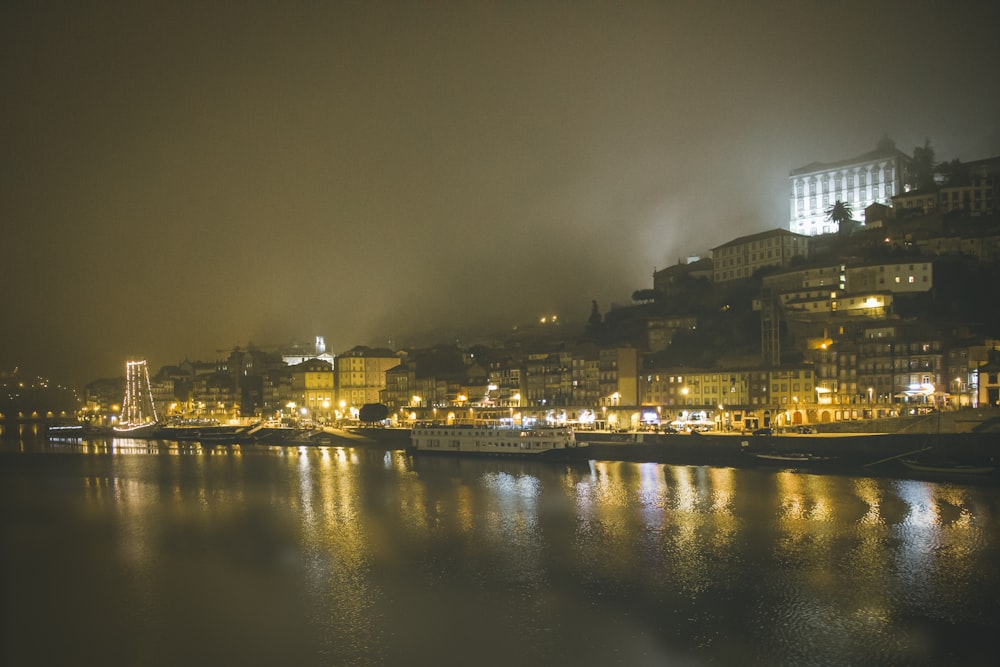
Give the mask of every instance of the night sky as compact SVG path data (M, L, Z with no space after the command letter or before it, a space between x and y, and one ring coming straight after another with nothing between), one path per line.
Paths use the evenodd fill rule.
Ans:
M595 298L603 311L652 285L652 272L743 234L787 225L788 172L813 161L835 161L869 151L887 134L907 153L929 137L939 159L969 160L1000 154L1000 15L994 2L358 2L5 2L0 3L0 219L2 223L0 369L17 367L75 384L122 373L126 355L144 355L154 368L252 342L264 346L324 335L332 353L358 345L404 345L527 322L548 311L582 322Z

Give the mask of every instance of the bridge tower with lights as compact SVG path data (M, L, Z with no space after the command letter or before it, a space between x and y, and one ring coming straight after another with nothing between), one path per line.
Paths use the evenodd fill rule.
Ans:
M129 359L126 363L126 383L119 428L123 430L134 429L150 426L157 422L157 417L152 399L151 387L146 360Z

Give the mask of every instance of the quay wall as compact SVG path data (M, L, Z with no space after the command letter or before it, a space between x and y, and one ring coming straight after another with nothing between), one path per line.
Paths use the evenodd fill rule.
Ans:
M577 432L577 440L587 444L585 456L591 459L737 467L752 465L759 461L750 455L755 452L807 453L830 459L823 467L839 469L866 469L877 474L881 467L892 468L895 458L917 456L939 460L1000 460L1000 433L959 433L937 434L914 433L844 434L784 434L763 436L735 433L718 434L708 433L685 434L633 433L615 433L596 431ZM405 447L409 441L409 431L405 429L351 429L355 433L365 436L373 445L389 448Z

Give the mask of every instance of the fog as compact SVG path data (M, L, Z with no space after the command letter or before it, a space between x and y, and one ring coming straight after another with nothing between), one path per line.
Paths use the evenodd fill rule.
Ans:
M5 93L0 120L3 326L0 335L0 369L19 367L78 383L119 373L128 354L146 356L154 367L250 343L269 345L324 335L333 353L361 344L414 344L443 331L462 341L550 313L582 321L596 299L602 311L652 283L652 272L745 234L788 225L788 171L814 161L836 161L869 151L886 134L906 153L929 137L939 159L973 159L1000 154L997 18L993 3L682 3L357 3L107 3L97 8L76 3L5 2L0 9L0 79Z

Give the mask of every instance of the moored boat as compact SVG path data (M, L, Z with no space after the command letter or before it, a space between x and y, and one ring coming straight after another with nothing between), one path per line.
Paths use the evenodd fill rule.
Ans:
M899 459L903 464L911 470L919 472L934 473L961 474L988 474L995 471L995 465L991 463L986 463L940 462L924 462L908 459Z
M145 439L153 439L159 434L159 428L158 424L154 422L131 425L121 425L113 427L111 433L113 437L120 438Z
M789 462L809 462L828 461L836 457L828 456L823 456L805 452L751 452L751 455L759 459Z
M508 457L573 458L586 456L586 443L577 442L572 429L563 427L529 427L499 423L475 423L470 424L436 425L419 425L411 428L409 452L415 454L451 454Z
M47 437L51 439L78 439L87 435L87 429L85 425L80 423L63 423L59 424L47 424L45 432Z

